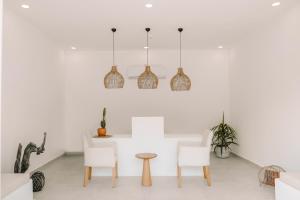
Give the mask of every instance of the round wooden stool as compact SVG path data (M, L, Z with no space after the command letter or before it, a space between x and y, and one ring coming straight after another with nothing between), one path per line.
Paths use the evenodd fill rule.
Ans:
M140 154L136 154L136 158L143 159L143 168L142 181L142 185L145 186L152 186L151 174L150 169L150 165L149 160L154 158L157 157L157 154L151 153L138 153Z

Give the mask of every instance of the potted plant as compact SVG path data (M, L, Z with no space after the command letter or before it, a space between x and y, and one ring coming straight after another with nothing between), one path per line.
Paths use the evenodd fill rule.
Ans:
M100 123L101 128L98 128L98 136L101 137L106 136L106 122L105 118L106 114L106 108L104 108L102 114L102 119Z
M230 156L231 150L230 145L233 144L238 145L236 141L237 141L236 134L235 130L231 127L225 123L224 118L224 112L223 115L222 122L218 125L214 127L211 129L213 132L214 133L212 141L212 146L214 147L214 151L217 157L222 158L227 158Z

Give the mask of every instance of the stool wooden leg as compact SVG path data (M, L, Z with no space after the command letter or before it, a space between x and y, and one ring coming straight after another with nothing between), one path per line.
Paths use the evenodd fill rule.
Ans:
M88 183L89 175L89 167L85 166L84 173L84 179L83 186L86 187Z
M113 167L112 170L112 187L115 188L116 186L116 167Z
M89 167L89 175L88 179L91 180L92 174L92 167Z
M203 165L203 176L205 180L207 177L205 167Z
M182 186L182 181L181 170L181 166L180 168L177 164L177 177L178 181L177 179L178 185L178 187L181 188Z
M209 166L205 166L205 170L206 174L205 172L207 181L208 186L211 186L211 177L210 173Z
M143 186L152 186L151 174L150 170L150 166L149 159L144 159L143 164L143 168L142 183Z

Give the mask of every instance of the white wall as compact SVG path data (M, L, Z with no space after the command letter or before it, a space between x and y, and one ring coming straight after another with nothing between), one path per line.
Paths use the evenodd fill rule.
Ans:
M3 36L2 38L3 32L3 2L4 1L0 0L0 113L2 113L1 98L2 100L2 42ZM1 134L1 126L2 128L1 120L2 122L1 118L1 114L0 117L0 136ZM1 154L1 136L0 138L0 156ZM0 171L2 171L1 168L1 158L0 161ZM1 177L1 172L0 174L0 179Z
M231 67L230 71L231 89L231 117L232 123L239 133L239 140L240 146L235 150L238 154L260 165L266 165L275 164L280 165L287 169L300 169L300 161L299 157L300 147L299 143L300 139L299 125L300 121L300 48L300 4L287 13L275 19L268 25L259 29L254 33L245 37L241 42L237 43L231 54Z
M142 49L141 51L127 51L117 52L117 61L120 63L119 70L125 77L125 85L124 89L110 90L105 89L103 83L103 79L105 75L111 69L111 52L79 51L67 52L65 57L67 78L66 101L66 122L67 144L67 151L81 151L81 134L88 132L96 134L96 130L99 126L102 108L107 106L107 118L108 132L112 134L122 134L131 133L131 116L165 116L165 131L171 133L195 133L211 127L221 120L221 115L222 111L228 112L229 99L228 80L228 55L227 51L220 50L204 51L183 50L183 64L184 70L190 77L192 81L192 89L188 92L172 92L170 89L170 79L176 72L178 65L178 51L166 50L150 50L150 64L158 66L166 67L168 72L167 79L160 80L158 89L154 90L138 90L136 80L128 80L126 73L129 66L141 66L142 71L146 59L145 53Z
M56 45L52 42L41 32L22 18L5 9L4 18L3 63L2 86L2 147L2 153L1 157L2 161L2 171L7 172L13 170L14 163L19 142L23 143L23 149L31 141L38 145L42 142L43 132L47 130L48 134L45 153L39 156L32 155L31 164L31 168L33 169L47 162L63 152L63 142L64 144L63 132L63 69L61 61L62 56Z

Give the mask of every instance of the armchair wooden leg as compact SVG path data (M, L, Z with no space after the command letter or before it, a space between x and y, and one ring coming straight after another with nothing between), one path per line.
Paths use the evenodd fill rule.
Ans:
M89 175L88 179L91 180L92 174L92 167L89 167Z
M205 167L205 172L208 186L211 186L211 177L210 173L209 166L205 166L204 169Z
M178 187L181 188L182 186L182 181L181 170L181 166L180 168L177 164L177 177L178 181L177 179L178 183Z
M118 170L118 163L117 161L115 165L116 171L116 178L119 178L119 176L118 173L119 175Z
M84 179L83 186L86 187L88 183L89 179L89 167L85 166L84 175Z
M203 167L203 175L204 179L207 179L206 171L204 165Z
M116 176L117 172L116 167L113 167L112 170L112 187L115 188L116 186Z

